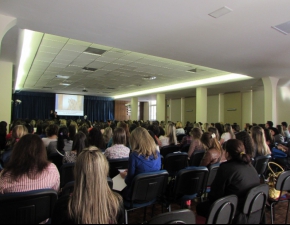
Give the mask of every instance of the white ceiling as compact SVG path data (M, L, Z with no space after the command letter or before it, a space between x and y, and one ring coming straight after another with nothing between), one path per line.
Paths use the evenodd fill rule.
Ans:
M232 84L214 85L209 87L209 94L217 94L221 92L243 91L262 88L261 77L272 76L283 78L280 84L288 80L290 76L290 36L282 34L271 27L290 21L290 0L234 0L183 0L179 1L169 0L148 1L142 0L122 0L118 1L108 0L52 0L48 1L26 0L0 0L0 14L17 18L17 27L10 30L2 41L0 60L11 61L17 66L17 38L20 29L28 29L45 33L38 52L24 86L24 90L43 91L43 87L54 87L47 92L79 93L84 87L88 89L90 95L108 96L178 83L202 78L223 75L225 71L252 76L255 80L236 82ZM166 92L167 98L174 98L195 96L195 88L189 90ZM102 57L94 57L81 53L89 46L101 48L108 50ZM207 15L224 6L231 8L232 12L217 19ZM67 87L59 86L62 81L54 77L58 74L70 76L71 85ZM99 68L95 73L84 74L81 69L84 66L91 66ZM145 76L157 76L155 81L145 81L141 78ZM198 68L196 75L184 72L190 68Z

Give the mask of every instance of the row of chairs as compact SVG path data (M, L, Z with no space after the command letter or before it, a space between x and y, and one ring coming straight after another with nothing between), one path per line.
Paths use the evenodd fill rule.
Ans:
M53 208L57 201L57 193L52 190L39 190L21 193L6 194L0 197L0 213L1 219L0 224L18 224L39 223L44 221L48 218L53 217ZM169 175L164 171L157 172L159 173L144 174L138 175L134 180L133 185L132 200L129 202L124 201L125 211L125 223L128 224L128 217L127 212L135 209L149 206L156 203L160 198L165 189L164 185ZM264 214L265 205L268 197L268 186L264 184L250 190L247 196L242 212L245 216L248 224L259 224L261 221ZM230 224L234 218L237 205L238 205L238 198L234 195L230 195L218 200L211 206L209 215L206 221L206 224ZM181 222L185 223L194 224L196 223L194 213L188 210L181 210L183 211L165 213L155 217L149 221L149 224L162 223L160 224Z

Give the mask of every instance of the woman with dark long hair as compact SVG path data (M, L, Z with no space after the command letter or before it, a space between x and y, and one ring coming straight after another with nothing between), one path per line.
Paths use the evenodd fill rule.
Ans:
M89 133L89 144L90 146L94 146L102 150L105 150L106 149L106 145L101 132L100 129L96 128L93 128Z
M60 176L57 167L52 163L47 160L47 155L46 150L44 144L40 138L36 135L31 134L27 134L20 139L18 143L16 143L12 152L11 159L0 174L0 193L4 194L7 193L20 192L24 192L34 190L50 188L58 191L60 183Z
M242 211L247 193L250 189L260 184L259 176L256 170L252 165L251 161L251 157L247 154L245 148L243 144L240 140L232 139L227 141L226 146L226 154L227 162L221 164L217 172L217 174L211 186L211 190L208 196L209 201L198 204L196 209L198 214L204 217L208 217L209 210L211 205L217 200L223 197L230 195L236 195L238 198L238 205L235 220L239 221L241 219L239 216Z

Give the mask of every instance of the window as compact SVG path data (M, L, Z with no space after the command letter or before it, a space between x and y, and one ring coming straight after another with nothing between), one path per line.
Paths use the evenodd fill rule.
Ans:
M156 101L150 101L149 104L149 120L151 121L155 121L156 119Z

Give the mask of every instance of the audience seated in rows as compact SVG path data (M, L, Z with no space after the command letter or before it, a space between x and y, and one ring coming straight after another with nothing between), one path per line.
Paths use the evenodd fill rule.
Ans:
M170 123L171 124L167 124L165 130L165 136L160 136L159 139L161 142L161 147L167 146L170 145L177 145L176 129L174 124Z
M11 158L5 167L0 174L0 193L4 194L5 193L23 192L42 189L50 188L58 191L60 184L60 176L58 170L55 165L47 160L47 156L45 147L41 139L36 135L31 134L27 134L20 139L15 145L11 154Z
M121 196L111 190L107 182L107 176L109 169L108 161L98 148L93 148L82 151L77 158L74 171L75 176L74 189L71 196L65 196L59 199L54 210L54 214L52 220L52 224L115 224L124 222L124 210Z
M230 124L226 124L224 127L225 132L222 134L220 142L221 146L224 142L226 142L231 139L235 139L235 135L232 129L232 126Z
M57 137L58 133L58 125L54 124L49 125L46 129L46 136L47 136L46 138L42 138L42 142L43 141L46 148L47 148L50 142L52 142L57 141L58 135Z
M211 186L210 192L208 196L208 201L198 204L196 210L198 215L200 215L204 217L208 217L210 207L216 200L229 195L237 195L239 200L235 218L236 222L243 221L242 214L243 207L245 200L247 192L252 188L260 184L258 173L252 165L250 156L246 154L245 148L242 142L236 139L232 139L226 142L226 154L227 162L221 164L217 172L217 174Z
M146 129L139 127L132 132L130 139L130 144L132 152L129 158L129 163L128 170L120 173L125 180L127 187L123 190L122 195L126 200L130 200L131 185L133 180L138 174L148 172L153 172L161 170L161 158L160 154L156 149L156 145L153 139L150 135Z
M176 125L176 136L185 134L185 131L181 122L177 122Z
M87 147L88 147L88 144L87 137L84 133L80 131L74 137L72 149L72 151L66 151L63 158L63 164L68 163L75 163L78 155L82 152L81 151Z
M109 159L113 159L128 158L130 153L130 149L127 147L126 146L127 141L126 140L126 133L124 129L120 127L118 128L116 128L113 134L113 146L105 150L104 155Z
M257 126L253 126L251 130L251 136L253 141L254 147L254 151L252 155L253 158L255 158L259 156L263 156L270 155L271 153L269 146L267 144L264 131L261 127Z
M208 132L204 132L201 138L201 141L204 147L205 153L203 158L200 164L200 166L206 166L206 167L213 164L226 161L224 152L221 145L220 144L216 138L215 134L212 134Z
M204 147L202 141L201 143L202 132L200 128L193 128L191 132L192 136L192 141L190 145L188 153L188 157L190 158L194 152L200 151L204 151Z

